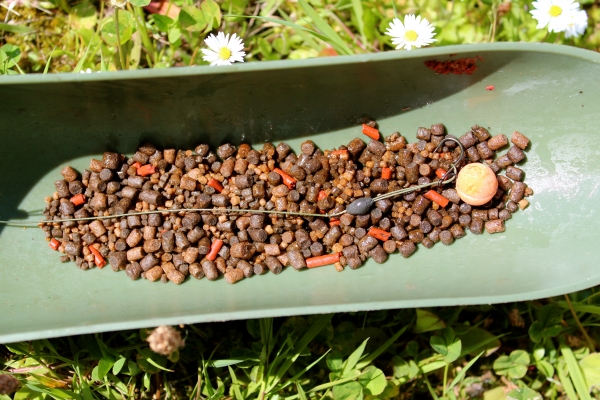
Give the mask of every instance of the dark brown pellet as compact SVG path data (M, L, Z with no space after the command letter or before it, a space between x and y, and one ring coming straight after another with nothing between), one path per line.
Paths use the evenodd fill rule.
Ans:
M151 254L147 254L140 262L139 260L139 264L143 271L147 271L157 265L158 265L159 261L156 257Z
M395 240L399 240L397 241L403 240L408 237L408 234L405 229L401 227L396 225L397 226L392 227L390 231L390 232Z
M460 224L454 224L450 229L450 231L452 235L455 239L458 239L464 237L466 234L463 228Z
M508 151L506 155L507 155L511 162L516 164L517 163L521 161L525 158L525 154L524 153L520 148L516 146L512 146Z
M54 182L54 184L59 198L63 198L70 197L69 185L68 184L66 180L58 180Z
M469 228L472 233L476 234L480 234L483 232L484 224L484 220L473 216L471 223Z
M498 185L499 188L505 191L509 191L513 184L513 182L511 180L506 177L501 175L497 175Z
M145 190L141 192L139 196L140 200L145 201L149 204L156 206L158 206L162 205L163 197L159 192L151 190Z
M272 256L267 256L265 260L265 263L269 269L273 274L278 274L282 272L283 267L279 260L276 257Z
M268 237L268 236L267 232L263 229L248 229L247 231L250 237L253 241L258 242L265 243Z
M478 152L482 159L487 159L491 158L494 154L494 151L489 148L487 142L480 142L476 147Z
M416 246L413 242L409 241L404 241L400 246L398 250L399 250L400 254L405 258L407 258L411 255L416 251Z
M418 181L419 177L419 165L413 162L410 162L405 168L406 180L410 183L415 183Z
M219 277L219 273L214 262L204 259L201 263L202 271L203 269L204 274L208 280L215 280Z
M285 254L287 254L290 265L295 269L298 270L306 267L306 264L305 259L300 251L289 251Z
M309 248L312 243L310 236L304 229L300 229L295 232L295 239L300 249L305 249ZM341 235L341 230L337 226L334 228L338 228L339 234L333 241L330 245L325 242L325 238L330 234L331 230L327 234L323 239L324 243L329 246L333 245Z
M374 140L371 140L367 146L367 149L372 153L379 157L383 155L386 151L386 147L382 142Z
M454 237L450 231L448 230L444 230L440 232L439 237L440 241L445 245L451 245L454 241Z
M473 133L473 132L469 131L460 137L459 140L466 150L467 149L477 144L477 139Z
M113 252L109 253L108 258L108 260L110 264L113 271L118 271L124 269L127 265L128 264L127 253L123 251L116 251L118 252ZM136 261L134 260L129 260L132 261Z
M519 208L517 202L512 201L508 201L506 205L506 209L510 212L512 213L516 212Z
M524 176L524 171L518 168L512 166L508 166L506 172L507 177L513 180L518 181L522 181Z
M388 240L383 243L383 249L386 253L391 254L395 252L397 248L396 242L392 240Z
M388 258L388 254L383 248L381 245L377 245L377 246L370 250L369 253L370 257L377 263L380 264L384 263L387 259Z
M476 138L481 142L483 142L489 139L490 135L488 131L484 128L477 125L474 125L471 129Z
M126 266L125 270L128 277L133 280L137 280L142 272L142 269L139 263L136 262L132 262Z
M510 200L516 203L523 199L525 190L527 186L526 185L525 183L517 181L513 185L509 194Z
M474 147L469 147L466 151L467 156L470 161L472 162L476 162L480 160L481 158L479 152L478 152L476 147L472 146Z
M461 214L458 221L459 223L462 227L467 227L470 225L471 221L471 215L467 214Z
M488 219L488 212L487 210L473 209L472 214L472 218L475 219L480 219L484 221L487 221Z
M367 235L360 239L358 243L358 247L361 253L366 253L369 251L378 244L378 241L373 236Z
M175 250L175 235L173 231L167 231L162 233L161 238L162 243L161 243L163 251L167 252L171 252Z

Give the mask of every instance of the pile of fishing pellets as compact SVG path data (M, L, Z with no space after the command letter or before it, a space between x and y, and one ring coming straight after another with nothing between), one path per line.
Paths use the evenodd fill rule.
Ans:
M321 151L310 139L301 144L301 153L295 154L287 143L265 143L260 151L247 144L224 144L214 150L204 143L192 150L158 149L150 143L142 144L132 158L106 151L101 160L92 159L88 168L80 173L68 165L61 170L63 178L55 182L56 191L45 199L45 222L40 224L52 249L62 252L61 262L72 261L83 270L109 264L114 271L124 270L128 277L181 284L190 275L197 279L217 280L222 274L229 284L268 272L278 275L286 265L298 269L332 265L339 271L358 268L369 258L380 264L396 251L406 258L415 252L418 245L431 249L438 241L447 246L465 236L467 229L475 234L503 232L511 215L529 204L525 198L534 193L523 181L525 172L515 165L524 163L529 138L515 131L510 138L502 134L493 136L484 128L476 125L459 138L447 134L442 124L417 129L417 143L409 143L398 131L382 139L374 121L370 121L361 128L370 141L356 138L336 149ZM458 170L471 163L486 164L496 175L498 185L491 200L475 207L462 201L454 182L420 189L397 197L376 201L373 207L362 215L342 214L336 219L326 216L342 212L355 200L443 180L461 155L461 147L447 137L458 139L464 148L466 156L457 164ZM315 216L252 213L252 209L323 215ZM185 211L192 209L212 209L221 211Z

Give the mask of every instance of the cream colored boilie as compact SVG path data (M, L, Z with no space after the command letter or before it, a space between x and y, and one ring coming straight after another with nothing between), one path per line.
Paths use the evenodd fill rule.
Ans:
M471 163L462 168L458 175L456 183L456 189L460 197L464 202L474 206L482 205L490 201L494 196L498 187L497 177L490 167L484 164L478 163Z

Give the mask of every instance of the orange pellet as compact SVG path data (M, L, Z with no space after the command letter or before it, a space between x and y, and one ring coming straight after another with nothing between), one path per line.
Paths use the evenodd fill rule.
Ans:
M142 164L138 162L134 162L132 165L132 168L133 166L136 170L142 166Z
M205 258L210 261L214 261L217 257L219 252L223 245L223 241L219 239L218 239L213 242L211 246L210 251L206 256Z
M53 238L49 243L49 245L52 249L56 251L60 247L60 243L57 239Z
M449 203L449 199L438 193L434 190L430 190L422 196L434 202L443 208L444 207Z
M306 259L306 264L308 268L313 268L327 265L334 264L340 260L341 252L329 254L310 258Z
M382 171L381 176L382 178L387 180L391 179L392 174L392 170L389 168L385 167L381 169L383 170Z
M208 181L207 185L212 187L217 191L220 193L222 192L223 188L223 187L220 183L220 182L213 178Z
M97 267L102 268L106 265L106 261L96 248L91 245L87 248L93 253L94 257L94 262Z
M375 128L373 128L363 123L362 128L362 133L374 140L378 140L380 139L380 135L379 131Z
M331 227L335 226L340 225L340 220L338 219L331 219L329 223L329 224Z
M318 195L317 200L318 201L319 201L326 198L327 197L327 193L326 192L321 190Z
M282 178L284 184L292 191L295 187L296 183L296 179L295 179L280 169L278 168L274 168L273 171L280 175Z
M438 178L441 179L447 174L447 171L441 168L438 168L435 173Z
M140 176L145 176L150 175L156 172L155 167L154 165L148 164L137 168L136 174Z
M378 228L372 227L371 227L368 232L369 235L374 237L379 240L383 241L387 241L391 237L391 233L385 231Z
M74 205L78 206L85 203L85 198L84 194L80 194L73 196L70 200Z

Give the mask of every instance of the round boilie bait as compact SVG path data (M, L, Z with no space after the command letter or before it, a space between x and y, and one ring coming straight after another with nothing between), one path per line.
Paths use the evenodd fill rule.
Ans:
M493 198L497 191L498 183L496 175L491 168L484 164L478 163L471 163L462 168L459 173L456 182L456 189L458 194L463 201L473 206L477 206L482 205L488 202Z

